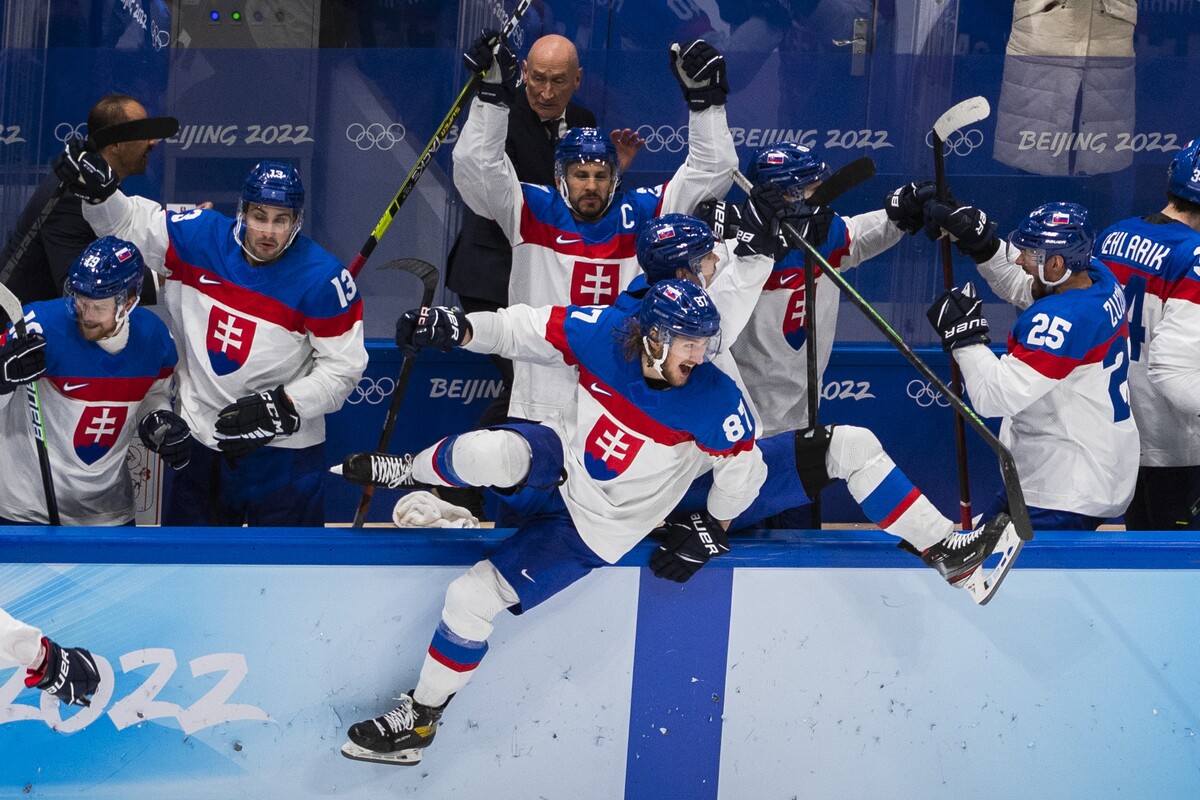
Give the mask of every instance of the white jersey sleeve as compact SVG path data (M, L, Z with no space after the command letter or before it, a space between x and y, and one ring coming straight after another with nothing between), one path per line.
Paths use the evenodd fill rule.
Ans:
M707 291L721 317L721 349L726 351L731 348L751 317L765 284L775 264L770 257L761 255L736 256L726 242L720 242L715 249L719 257L717 273Z
M472 327L472 338L464 349L474 352L500 355L510 359L548 365L563 365L562 352L546 339L547 326L553 307L534 308L520 303L494 312L477 312L466 315Z
M697 204L707 199L724 197L732 185L732 171L738 167L737 154L728 124L724 106L712 106L701 111L689 111L689 139L688 156L667 185L663 197L662 213L681 213L692 214Z
M884 252L896 244L903 238L904 234L897 226L888 219L885 210L878 210L850 217L844 218L849 232L850 246L849 252L838 265L839 272L855 267Z
M1163 315L1155 329L1150 344L1148 373L1150 380L1174 406L1192 415L1200 414L1200 334L1200 305L1187 300L1168 298L1163 308Z
M505 150L507 131L508 111L506 107L484 102L476 98L471 101L470 112L452 154L454 185L466 203L476 214L496 221L511 242L515 242L519 226L522 203L522 193L515 169Z
M1023 310L1033 304L1032 290L1033 278L1015 263L1020 253L1003 241L996 253L989 259L977 265L979 273L984 277L994 292L1007 302Z
M965 385L973 407L981 415L987 417L1010 417L1022 411L1040 399L1055 387L1056 381L1010 355L998 358L985 344L954 348L953 355L962 372Z
M164 264L169 246L165 210L155 202L141 197L129 197L119 190L100 204L82 203L83 216L98 236L113 235L132 242L137 246L149 268L158 274L170 275Z
M707 498L707 509L718 520L731 520L748 508L757 497L767 475L767 468L760 450L756 443L752 448L732 456L718 457L713 458L713 484Z
M39 629L16 619L0 608L0 659L26 667L33 668L41 650L41 639L43 635Z

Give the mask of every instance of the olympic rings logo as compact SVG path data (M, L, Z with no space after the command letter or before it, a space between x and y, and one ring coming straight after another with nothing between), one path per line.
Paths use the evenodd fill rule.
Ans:
M163 29L159 28L156 22L152 20L151 25L151 39L152 45L155 51L160 51L168 46L170 42L170 36L169 32Z
M86 122L72 126L70 123L62 122L57 125L54 130L54 135L57 140L64 144L71 139L76 138L85 138L87 126Z
M926 408L936 405L945 408L950 407L950 401L941 393L933 389L930 383L913 378L907 385L906 390L907 396L915 401L918 406Z
M656 127L649 125L641 125L636 132L645 142L645 149L649 152L657 152L664 151L672 153L681 152L687 144L689 136L689 129L686 125L677 129L669 125L664 125Z
M388 377L373 379L369 377L363 377L352 391L346 402L352 405L363 403L371 405L378 405L384 402L394 391L396 387L395 379Z
M943 143L943 155L967 156L983 144L984 134L977 127L967 130L954 130ZM926 134L926 145L932 149L933 145L932 138L933 130Z
M346 138L363 151L377 148L384 151L389 150L405 138L406 128L400 123L392 123L386 126L381 123L373 123L365 125L358 123L353 123L346 129Z

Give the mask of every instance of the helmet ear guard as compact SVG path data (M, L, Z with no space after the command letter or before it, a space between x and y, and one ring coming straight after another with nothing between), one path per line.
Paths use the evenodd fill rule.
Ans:
M1037 259L1039 280L1050 289L1068 280L1070 273L1085 270L1090 265L1093 240L1088 210L1079 204L1063 202L1052 202L1040 206L1032 211L1008 237L1009 244L1020 250L1035 251ZM1066 268L1063 276L1055 281L1048 281L1045 275L1045 265L1055 254L1063 258Z

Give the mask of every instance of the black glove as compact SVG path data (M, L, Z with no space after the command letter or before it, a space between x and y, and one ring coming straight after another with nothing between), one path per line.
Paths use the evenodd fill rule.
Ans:
M726 531L709 512L705 510L692 513L678 520L668 519L661 529L665 529L664 541L652 555L649 566L657 577L684 583L712 558L722 556L730 551Z
M73 194L91 203L98 203L110 197L119 187L119 179L116 173L99 152L87 149L85 138L73 137L67 140L65 148L52 162L54 172Z
M738 204L710 199L702 202L696 207L694 216L706 223L712 230L717 239L722 241L736 238L741 222L741 209Z
M988 218L987 214L976 207L933 201L925 206L926 224L926 235L931 239L938 239L942 230L950 235L952 241L956 241L958 250L964 255L970 256L979 264L995 255L1000 243L996 233L996 223Z
M810 206L799 204L791 207L782 219L802 236L802 238L814 247L818 248L827 241L832 222L836 213L829 206Z
M755 186L741 208L741 223L737 234L738 244L734 253L739 256L761 254L778 260L786 254L788 248L780 235L779 221L791 211L791 205L778 188L772 185Z
M973 283L967 283L961 290L956 288L948 290L934 302L927 312L927 316L931 324L941 337L943 349L948 352L955 348L978 344L987 344L991 342L987 334L990 325L982 315L982 302L977 296Z
M94 658L88 650L80 648L63 648L44 636L41 641L46 651L45 662L37 669L28 669L24 684L31 688L35 687L57 697L62 702L69 705L90 706L90 697L97 690L100 680Z
M724 57L715 47L700 39L681 44L675 42L669 47L670 66L683 91L684 96L691 111L701 111L713 105L724 105L729 89L726 77L726 63Z
M443 352L448 352L452 347L460 346L473 329L465 313L457 307L436 306L420 309L414 309L407 312L397 320L396 331L396 343L405 357L414 358L420 350L427 347L433 347Z
M222 452L236 458L249 453L267 444L278 435L290 435L300 427L300 419L292 402L287 396L282 385L273 389L241 398L221 410L216 423L215 437Z
M924 211L926 204L936 198L936 187L932 181L917 183L909 183L894 190L885 197L884 208L889 219L901 230L907 234L914 234L921 230L925 221Z
M189 463L192 441L189 425L177 414L168 410L156 410L144 416L139 425L138 432L141 440L148 449L159 454L165 462L175 470L181 469Z
M0 346L0 394L9 394L19 385L31 383L46 372L45 339L41 333L33 332L23 337L13 336Z
M515 98L519 70L515 54L505 41L501 40L499 32L489 29L484 31L463 56L464 64L469 71L481 76L481 81L477 88L477 96L483 101L500 105L511 105Z

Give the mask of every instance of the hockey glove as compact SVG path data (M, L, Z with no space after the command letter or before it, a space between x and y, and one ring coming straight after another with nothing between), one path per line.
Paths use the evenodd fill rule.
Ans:
M741 223L737 235L738 244L734 253L739 256L754 255L766 255L777 261L786 254L787 248L780 234L779 220L791 211L791 206L778 188L771 185L756 186L752 191L750 198L743 202L741 209Z
M273 389L241 398L220 410L216 424L215 437L222 452L236 458L247 454L267 444L279 435L290 435L300 427L300 418L292 402L287 396L282 385Z
M45 339L41 333L33 332L24 337L11 337L0 348L0 394L9 394L19 385L31 383L46 372Z
M809 206L802 204L796 206L792 206L783 218L803 239L816 248L821 247L827 240L835 213L829 206Z
M44 636L41 641L47 656L39 669L26 669L25 686L34 687L58 698L62 702L69 705L90 706L90 696L96 692L100 682L99 674L93 657L88 650L80 648L63 648Z
M505 41L501 40L499 32L490 29L484 31L463 56L464 64L470 72L480 75L481 81L477 88L477 97L486 102L499 105L511 105L515 98L519 70L515 54Z
M713 105L724 105L729 89L726 77L726 63L724 57L715 47L700 39L681 44L675 43L670 45L669 55L671 69L681 87L690 111L701 111Z
M990 220L983 210L974 207L933 201L925 206L926 222L926 234L930 239L937 239L943 229L957 244L958 251L970 257L977 263L981 263L993 257L1001 244L996 234L996 223Z
M148 414L141 420L138 430L139 436L144 445L151 451L159 454L166 463L175 470L180 470L189 463L192 443L189 425L177 414L168 410L157 410Z
M944 351L948 352L955 348L978 344L987 344L991 341L987 335L990 326L982 314L982 302L977 296L973 284L969 282L961 290L956 288L948 290L936 300L927 312L928 319L941 338Z
M924 213L925 205L936 198L936 187L932 181L917 183L909 183L894 190L885 197L884 209L889 219L903 232L910 235L915 234L923 228L925 220Z
M67 140L65 148L54 160L52 164L53 169L58 178L67 185L71 193L92 204L98 203L110 197L119 187L119 179L116 173L99 152L87 149L87 141L79 137L73 137Z
M462 345L472 331L471 325L465 313L457 307L436 306L420 309L414 309L407 312L398 319L396 330L396 343L405 357L414 358L420 350L427 347L433 347L443 352L447 352L454 347Z
M664 524L665 534L664 540L652 555L649 566L656 576L681 583L686 582L706 563L712 558L722 556L730 551L726 532L721 525L708 511L704 510L692 513L679 520L669 520Z
M722 241L736 238L741 222L741 209L738 204L710 199L702 202L696 207L694 215L709 226L718 240Z

